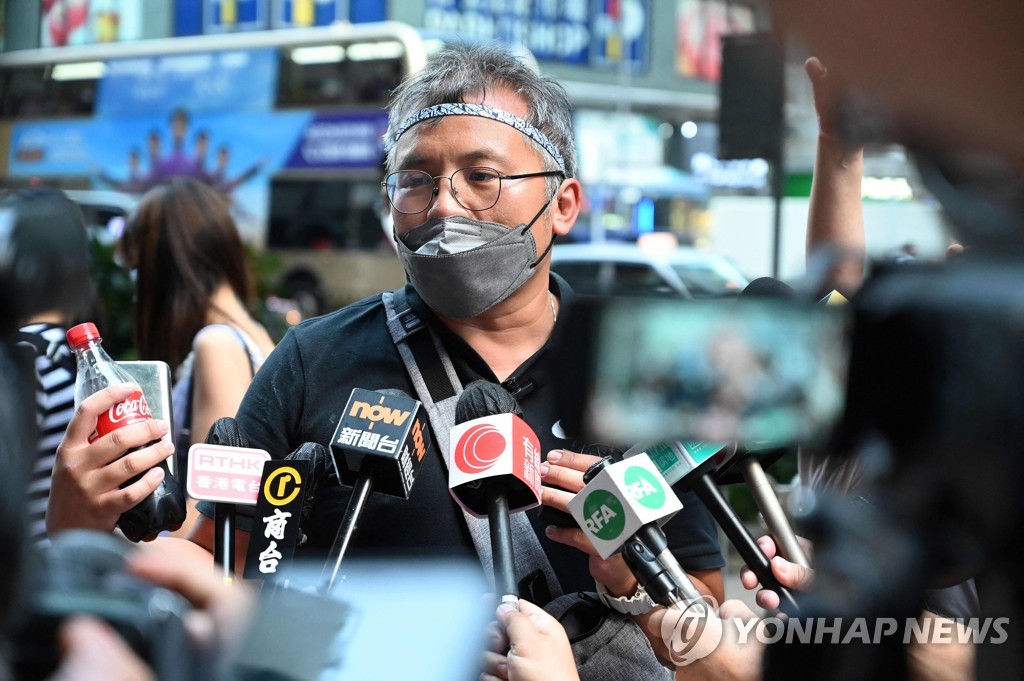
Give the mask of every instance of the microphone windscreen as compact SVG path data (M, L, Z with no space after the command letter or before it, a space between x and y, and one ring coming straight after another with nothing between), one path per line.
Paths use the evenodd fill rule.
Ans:
M310 517L314 505L318 497L319 488L323 480L333 473L333 466L329 449L320 443L307 442L302 444L287 456L285 460L306 460L310 462L309 477L306 487L306 492L303 504L302 513L304 518Z
M745 287L741 294L744 297L794 299L796 296L796 291L789 285L779 280L772 277L765 276L753 280Z
M458 399L455 410L455 423L460 424L475 419L498 414L511 413L521 417L522 412L516 400L509 392L499 385L485 380L475 380L467 386Z

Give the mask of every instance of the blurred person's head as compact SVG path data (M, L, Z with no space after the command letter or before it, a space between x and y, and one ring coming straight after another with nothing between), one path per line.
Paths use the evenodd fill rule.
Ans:
M136 147L132 147L128 154L128 163L130 171L135 172L140 168L141 158L140 150Z
M209 133L204 129L197 132L195 136L195 150L197 158L203 158L207 155L209 147Z
M180 146L186 137L189 123L189 116L187 111L183 108L178 107L172 112L170 120L171 133L176 146Z
M148 191L128 220L119 246L124 263L137 269L135 310L135 339L140 358L164 360L175 370L188 354L195 333L206 324L206 315L212 308L211 296L223 284L227 284L241 301L248 302L251 292L251 280L241 239L224 197L202 182L189 178L175 178Z
M147 136L147 150L152 160L159 158L161 152L162 136L159 130L151 129Z
M11 322L20 325L40 316L45 316L55 323L67 324L80 319L91 311L95 296L95 287L91 269L92 261L90 243L83 216L78 206L59 190L43 187L32 187L8 191L0 196L0 239L3 243L3 267L10 299L4 302Z
M226 145L220 145L217 150L216 164L218 169L222 170L226 170L230 159L230 148Z

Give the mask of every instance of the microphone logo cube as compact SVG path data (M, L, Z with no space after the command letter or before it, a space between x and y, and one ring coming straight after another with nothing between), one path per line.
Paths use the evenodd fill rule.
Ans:
M334 465L341 484L354 485L361 474L373 475L374 491L407 499L429 444L429 431L421 403L411 398L356 388L351 393L331 442Z
M609 465L599 472L569 503L569 511L604 560L620 551L628 538L634 535L640 527L651 522L664 523L681 509L682 505L657 467L646 454L642 453L625 460Z
M196 443L189 447L186 483L186 491L194 499L217 502L250 505L255 505L258 500L264 465L271 457L266 450L212 444Z
M625 460L631 460L639 454L646 454L663 477L672 485L699 468L710 471L719 459L717 455L730 445L727 443L692 441L682 442L661 442L650 445L633 447L625 453Z
M510 513L539 506L541 492L540 469L540 443L532 429L521 418L510 413L504 413L473 419L454 426L450 432L449 486L453 498L469 513L475 517L487 517L487 490L489 485L500 485L507 496Z

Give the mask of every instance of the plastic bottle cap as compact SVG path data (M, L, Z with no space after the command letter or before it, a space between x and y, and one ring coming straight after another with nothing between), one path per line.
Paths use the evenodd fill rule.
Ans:
M75 326L69 329L66 335L68 343L72 348L84 344L90 340L102 340L95 324L87 322Z

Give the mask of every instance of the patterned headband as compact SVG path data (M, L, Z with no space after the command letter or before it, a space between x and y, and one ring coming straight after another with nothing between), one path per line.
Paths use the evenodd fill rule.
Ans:
M418 123L431 118L453 115L469 115L483 117L507 124L529 137L541 146L554 158L562 172L566 173L566 167L562 155L548 137L528 122L510 113L484 105L467 103L443 103L422 109L414 113L403 122L396 133L395 142L410 128Z

